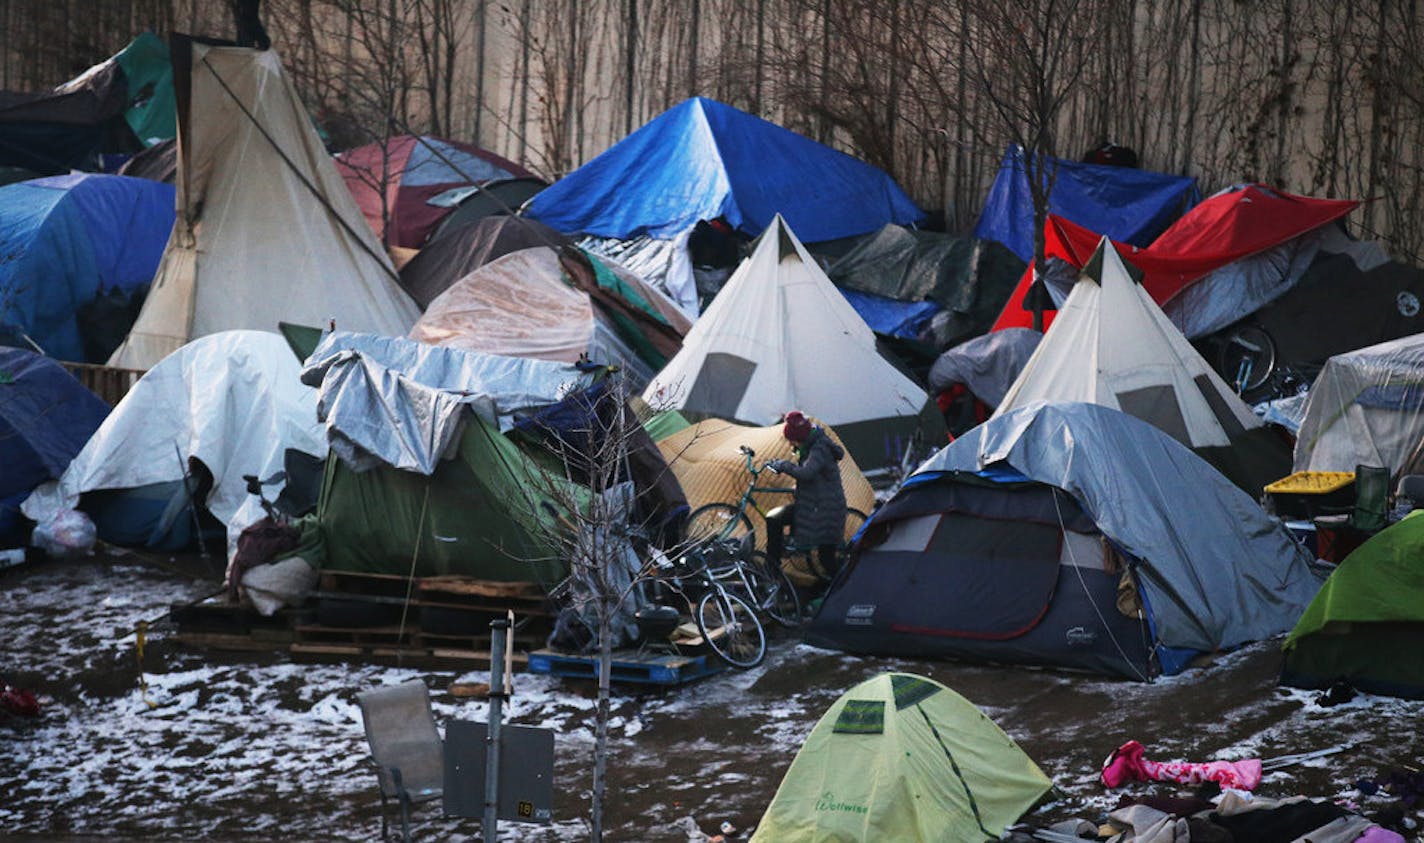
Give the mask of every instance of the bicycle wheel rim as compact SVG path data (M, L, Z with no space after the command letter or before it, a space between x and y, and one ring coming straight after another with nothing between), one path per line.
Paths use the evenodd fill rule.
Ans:
M684 527L683 536L688 543L699 543L712 539L738 539L753 531L750 519L738 508L729 504L715 503L697 507L688 517Z
M704 595L699 602L696 617L699 630L709 647L722 659L730 665L744 669L752 668L761 663L765 655L765 634L751 607L736 594L713 591Z

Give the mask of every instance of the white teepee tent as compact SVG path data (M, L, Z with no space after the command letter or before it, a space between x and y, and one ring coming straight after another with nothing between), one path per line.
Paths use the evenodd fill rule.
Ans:
M279 321L325 326L332 318L344 330L404 336L420 313L399 286L394 272L322 144L275 51L212 46L180 38L173 50L179 99L177 220L146 302L127 339L110 358L110 365L146 369L192 339L229 329L277 330Z
M1259 497L1261 486L1290 472L1288 450L1197 352L1140 285L1109 240L1104 237L1032 357L997 408L996 417L1037 401L1077 401L1112 407L1148 422L1195 450L1245 490Z
M874 335L778 215L760 238L751 256L744 261L685 338L682 349L645 389L644 398L655 407L679 409L693 416L722 418L759 426L776 423L787 410L798 409L833 427L861 466L878 466L894 455L893 438L911 434L924 420L942 430L942 418L930 404L926 392L877 353Z

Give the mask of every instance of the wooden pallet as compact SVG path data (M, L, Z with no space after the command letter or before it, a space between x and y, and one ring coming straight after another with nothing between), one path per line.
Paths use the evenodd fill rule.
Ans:
M716 657L708 654L694 655L679 655L646 653L635 651L614 651L610 667L610 681L671 686L684 684L722 671L726 668ZM598 674L598 655L571 655L544 649L528 653L528 672L558 676L595 679Z
M399 646L368 646L353 644L326 644L299 642L290 645L288 651L295 662L368 662L434 669L475 670L489 669L491 656L487 650L478 651L465 649ZM526 666L528 658L527 654L516 652L510 658L516 671Z

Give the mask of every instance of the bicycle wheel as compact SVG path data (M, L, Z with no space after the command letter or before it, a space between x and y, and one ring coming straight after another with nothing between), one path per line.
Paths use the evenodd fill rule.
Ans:
M743 596L758 611L768 616L778 624L787 628L796 628L802 622L800 597L784 573L779 569L773 571L767 562L765 553L758 551L752 554L752 558L741 565L740 577L733 576L724 581L724 587L734 588L739 596Z
M713 586L700 600L695 615L699 631L710 648L727 663L738 668L747 669L757 666L764 659L766 646L765 633L752 607L738 595Z
M757 603L770 617L780 625L787 628L798 628L803 622L802 607L799 594L780 566L773 567L767 562L765 554L759 551L752 554L751 567L763 574L758 580L769 584L765 601Z
M724 503L711 503L697 508L688 516L684 529L684 539L691 543L701 543L709 539L739 539L753 532L751 521L744 512L732 505Z

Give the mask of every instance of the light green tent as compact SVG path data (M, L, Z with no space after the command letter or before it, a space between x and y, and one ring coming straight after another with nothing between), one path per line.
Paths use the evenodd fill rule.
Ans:
M1281 683L1308 688L1323 688L1343 679L1362 691L1414 698L1424 698L1424 515L1418 512L1378 533L1347 556L1322 587L1284 643L1285 655Z
M979 841L995 839L1052 788L1052 783L1027 755L972 703L932 679L893 672L860 683L837 700L815 726L788 771L751 840L766 843L845 841Z

